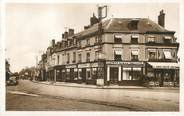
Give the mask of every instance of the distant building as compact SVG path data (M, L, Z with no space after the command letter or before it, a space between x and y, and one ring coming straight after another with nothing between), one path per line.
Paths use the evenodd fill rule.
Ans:
M10 66L10 62L9 64L8 60L5 60L5 65L6 77L6 81L8 81L11 75Z
M42 69L46 74L47 80L55 81L72 82L92 84L97 84L99 78L101 78L104 85L114 84L123 85L138 85L161 86L174 86L179 84L179 67L177 61L178 58L177 55L179 44L176 42L175 33L174 31L170 31L164 28L165 22L165 15L162 9L158 17L158 24L147 18L113 18L106 20L102 22L102 38L101 47L103 52L99 53L98 23L98 19L93 15L90 20L91 21L90 25L84 27L84 31L75 34L73 29L70 29L62 35L62 41L55 43L55 40L52 41L52 45L48 47L45 55L42 61L44 65Z

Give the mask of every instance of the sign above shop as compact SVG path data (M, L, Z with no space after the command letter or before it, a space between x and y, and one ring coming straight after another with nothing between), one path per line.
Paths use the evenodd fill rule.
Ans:
M131 65L142 65L144 63L142 62L129 62L115 61L107 61L106 64L114 64L115 65L119 64L126 65L124 64Z
M76 68L78 66L74 65L66 65L65 68Z

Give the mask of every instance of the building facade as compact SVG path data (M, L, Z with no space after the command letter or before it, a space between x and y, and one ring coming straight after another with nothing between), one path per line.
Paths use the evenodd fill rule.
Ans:
M164 29L165 22L164 21L165 15L163 11L161 11L158 17L158 24L154 22L147 18L116 18L108 19L102 22L102 28L101 39L100 43L98 33L99 29L98 24L98 19L94 15L90 19L90 25L84 27L84 31L75 34L73 29L70 29L62 34L62 40L56 43L53 39L52 45L48 47L45 55L44 56L44 61L42 58L42 63L44 63L42 70L45 70L44 78L45 80L67 82L71 82L91 84L102 85L110 85L114 84L123 85L138 85L142 86L146 85L153 86L179 86L179 66L177 62L177 53L179 45L176 41L175 32Z

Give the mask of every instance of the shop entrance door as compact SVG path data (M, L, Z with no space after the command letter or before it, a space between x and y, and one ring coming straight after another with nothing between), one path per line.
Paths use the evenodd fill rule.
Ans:
M74 68L71 68L70 71L70 81L73 81L74 79Z
M86 80L86 68L82 68L82 82L85 82Z
M111 84L115 84L118 83L118 67L111 67L110 70L110 82Z

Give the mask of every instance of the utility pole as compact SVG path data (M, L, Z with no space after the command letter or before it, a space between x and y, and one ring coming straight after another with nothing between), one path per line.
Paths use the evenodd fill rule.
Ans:
M98 50L99 48L98 53L98 72L97 85L99 85L103 86L104 84L104 75L103 73L104 71L102 67L104 65L102 65L103 63L101 58L102 52L102 35L103 31L102 24L102 19L106 18L107 16L107 6L105 5L101 6L98 6ZM103 18L103 12L102 12L105 8L105 15Z

